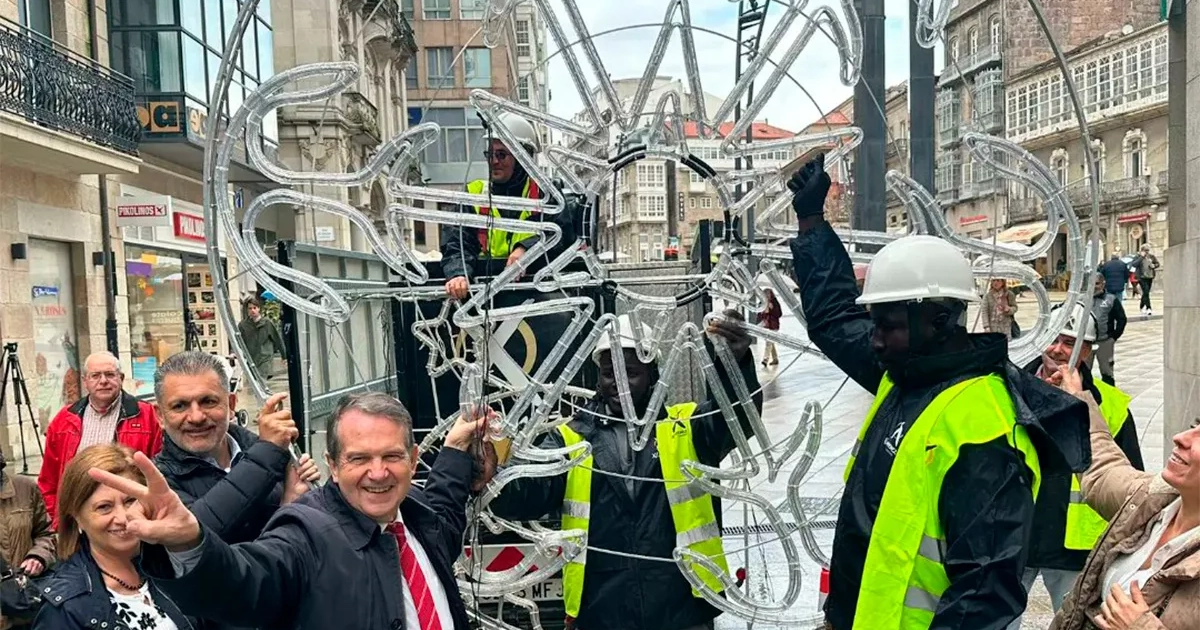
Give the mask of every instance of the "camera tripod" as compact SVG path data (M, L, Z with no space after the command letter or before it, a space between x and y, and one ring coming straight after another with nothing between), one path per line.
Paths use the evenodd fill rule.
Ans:
M39 453L44 456L44 449L37 420L17 352L18 346L16 342L5 343L4 348L2 373L3 377L0 381L0 409L4 409L9 383L11 379L14 393L14 400L21 447L22 475L29 475L28 460L24 435L24 415L27 411L38 447Z

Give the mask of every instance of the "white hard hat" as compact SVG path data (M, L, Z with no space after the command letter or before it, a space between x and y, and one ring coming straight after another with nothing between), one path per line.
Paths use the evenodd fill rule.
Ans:
M633 336L633 326L628 314L618 316L617 320L619 325L620 345L621 349L636 349L637 341ZM599 363L600 354L612 348L608 332L602 334L592 354L593 361ZM649 339L653 337L653 330L644 323L640 325L642 339Z
M916 301L928 299L949 299L973 302L979 300L973 273L969 262L957 248L941 238L925 235L914 235L898 239L885 246L874 256L867 270L862 295L855 301L861 305Z
M540 151L540 141L533 125L523 117L517 114L510 112L503 112L498 117L499 123L505 126L525 147L529 152L535 154Z
M1079 339L1079 321L1084 318L1086 312L1086 318L1087 326L1083 336L1084 342L1095 342L1097 337L1097 320L1094 314L1086 311L1086 308L1083 304L1076 304L1073 309L1071 317L1067 321L1065 328L1059 334ZM1056 311L1062 308L1064 304L1060 304L1053 307L1052 311Z

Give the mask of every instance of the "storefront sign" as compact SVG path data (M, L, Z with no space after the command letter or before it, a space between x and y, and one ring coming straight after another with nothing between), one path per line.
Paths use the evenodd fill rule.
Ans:
M166 226L170 224L171 204L171 196L159 195L157 196L135 197L122 197L119 201L117 207L117 226Z
M206 138L207 112L201 109L190 107L188 109L188 125L187 132L190 139L199 142L203 142Z
M1150 216L1150 213L1138 213L1140 214L1122 216L1117 219L1117 224L1123 224L1141 222L1148 220Z
M960 226L963 226L987 222L990 218L986 215L974 215L976 216L964 217L960 218Z
M58 287L52 286L35 286L32 287L32 296L34 300L41 297L56 297L59 295L59 291Z
M180 109L180 103L176 101L149 101L137 105L137 114L144 133L151 136L166 134L177 134L183 130Z
M177 211L174 214L174 233L176 237L183 239L201 242L205 242L205 227L203 217Z

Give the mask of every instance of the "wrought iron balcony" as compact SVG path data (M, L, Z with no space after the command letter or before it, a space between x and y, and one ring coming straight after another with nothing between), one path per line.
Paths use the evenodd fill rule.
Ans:
M58 45L40 34L0 18L0 110L20 116L34 124L76 136L105 147L136 156L141 129L134 100L134 87L131 79L100 64Z
M1149 177L1134 177L1101 183L1101 191L1102 201L1106 203L1121 203L1141 200L1147 198L1150 194L1150 184Z
M939 85L946 85L958 80L964 76L995 63L1000 63L1001 59L999 44L992 43L981 47L974 53L963 56L956 60L952 60L945 64Z
M1008 202L1008 217L1009 223L1022 223L1036 220L1044 216L1039 199L1031 198L1011 198Z

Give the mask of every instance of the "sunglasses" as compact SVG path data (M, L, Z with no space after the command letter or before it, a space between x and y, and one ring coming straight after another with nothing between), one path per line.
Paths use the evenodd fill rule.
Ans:
M482 152L486 160L505 161L514 155L507 151L499 150L489 150Z

